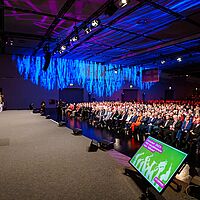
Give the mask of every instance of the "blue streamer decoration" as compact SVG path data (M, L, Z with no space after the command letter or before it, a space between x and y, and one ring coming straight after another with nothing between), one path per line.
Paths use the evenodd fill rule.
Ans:
M70 83L77 84L84 88L86 88L88 92L93 93L100 97L107 96L112 96L112 94L122 88L125 83L125 81L129 81L134 87L138 87L140 89L149 89L154 83L142 83L142 67L137 66L120 68L120 66L110 64L106 65L99 63L88 61L77 60L73 60L57 58L51 58L51 60L47 71L42 70L45 61L44 57L20 56L13 56L14 60L16 60L18 70L21 76L23 76L25 80L30 79L34 84L39 85L49 90L58 89L63 89L69 87ZM119 69L117 74L114 69Z

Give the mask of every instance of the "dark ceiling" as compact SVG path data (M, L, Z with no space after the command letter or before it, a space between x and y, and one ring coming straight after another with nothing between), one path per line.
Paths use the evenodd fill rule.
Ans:
M191 70L195 68L195 73L199 72L197 66L200 62L200 0L173 0L169 1L161 0L147 0L129 1L128 6L120 7L119 4L120 0L66 0L68 1L60 0L8 0L0 1L0 10L1 24L0 28L1 38L1 53L12 54L35 55L44 55L43 47L49 43L51 54L61 45L68 45L66 51L61 54L57 54L53 56L71 59L88 60L105 63L112 63L122 65L159 65L160 68L169 70L177 65L183 66L183 70L187 70L189 65ZM89 34L85 34L83 29L85 24L89 24L95 19L100 19L101 25L95 28ZM77 31L80 38L78 41L69 44L70 39L75 35L74 26L77 26ZM182 63L177 63L177 57L182 57ZM165 64L160 63L161 60L166 60ZM104 13L110 11L110 15ZM113 9L110 8L114 4Z

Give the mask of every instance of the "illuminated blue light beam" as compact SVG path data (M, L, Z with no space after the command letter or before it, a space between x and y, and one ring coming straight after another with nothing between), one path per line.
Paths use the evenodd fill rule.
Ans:
M121 68L117 65L113 65L111 64L107 65L103 65L100 63L89 61L73 60L57 58L51 58L51 60L47 71L42 70L45 61L44 57L40 57L22 56L24 57L17 56L13 56L16 61L18 70L20 74L25 80L30 79L34 84L39 85L49 90L58 89L63 89L69 87L70 83L77 84L84 88L86 88L88 92L93 93L100 97L107 96L112 96L112 94L122 88L126 81L128 81L136 87L143 89L149 89L153 83L142 83L142 76L141 78L142 71L142 67L136 66L131 67L127 68ZM114 69L119 69L117 74ZM140 72L140 76L138 76L138 72Z

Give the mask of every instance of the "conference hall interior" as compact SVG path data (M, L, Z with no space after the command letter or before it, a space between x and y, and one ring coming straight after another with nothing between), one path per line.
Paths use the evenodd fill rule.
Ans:
M200 0L42 0L0 0L0 200L122 200L180 200L200 199Z

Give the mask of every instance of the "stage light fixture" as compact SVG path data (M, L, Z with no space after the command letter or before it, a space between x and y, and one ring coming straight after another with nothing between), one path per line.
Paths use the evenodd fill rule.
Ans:
M13 46L14 44L14 43L13 39L5 38L0 41L0 42L6 44L4 45L8 45Z
M72 42L76 42L75 41L79 40L79 36L77 35L75 35L71 40Z
M165 64L166 61L165 60L161 60L161 64Z
M93 30L89 27L85 27L84 30L86 34L88 34Z
M78 27L74 26L74 35L71 39L70 37L70 42L74 42L78 40L79 40L78 29Z
M187 75L186 73L186 77L189 77L188 73Z
M118 72L117 68L116 70L115 68L114 73L117 74Z
M74 42L78 40L79 40L79 36L77 35L73 37L70 39L70 42Z
M61 50L59 50L59 54L62 54L64 52Z
M133 85L130 85L130 88L133 88Z
M94 27L94 28L99 26L100 24L100 20L98 19L96 19L91 22L91 26Z
M180 58L179 56L177 59L178 62L181 62L182 60L181 56Z
M121 7L123 7L127 5L129 1L127 0L120 0L119 5Z
M66 46L64 45L62 45L61 48L62 51L65 51L66 50Z
M89 34L92 30L91 26L89 25L85 22L84 23L83 29L86 34Z
M199 88L195 88L196 92L198 89Z
M73 86L73 83L70 83L70 86Z
M170 90L173 88L169 87L169 91Z

